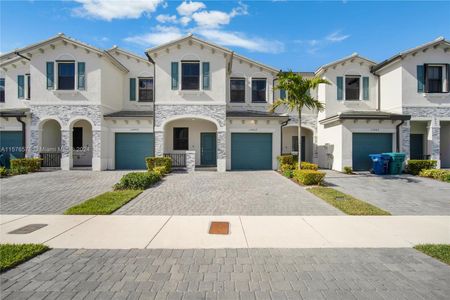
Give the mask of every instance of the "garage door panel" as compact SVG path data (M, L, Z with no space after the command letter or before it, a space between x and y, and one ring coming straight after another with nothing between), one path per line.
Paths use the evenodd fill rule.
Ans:
M392 152L392 133L353 133L352 138L352 144L353 142L352 151L352 158L353 164L352 168L357 171L369 170L372 166L372 162L368 154L377 154L385 152Z
M272 169L272 133L232 133L231 138L231 170L268 170Z
M115 169L146 169L145 157L153 156L154 144L154 137L153 133L116 133L115 138Z
M21 150L23 146L22 131L0 131L0 164L9 168L10 164L10 159L19 158L23 158L25 153Z

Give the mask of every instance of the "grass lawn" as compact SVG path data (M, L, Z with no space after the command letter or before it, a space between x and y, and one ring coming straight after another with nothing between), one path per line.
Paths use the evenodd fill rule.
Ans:
M46 246L41 244L0 244L0 272L3 272L16 266L50 249Z
M112 213L142 193L142 190L118 190L104 193L93 198L89 199L82 203L72 207L66 210L63 214L70 215L106 215Z
M390 213L370 204L355 198L353 196L345 194L332 188L326 187L315 187L307 189L307 190L318 197L349 215L390 215Z
M449 265L450 265L450 244L421 244L423 245L418 245L414 247L416 250L420 251Z

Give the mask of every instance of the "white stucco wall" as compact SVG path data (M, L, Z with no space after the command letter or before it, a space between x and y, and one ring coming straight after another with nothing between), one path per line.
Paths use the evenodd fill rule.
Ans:
M227 157L226 165L227 170L231 170L231 133L272 133L272 168L275 170L278 166L277 158L280 154L281 137L281 125L278 120L260 119L238 119L235 118L227 120L227 128L226 137L227 151L226 149Z
M287 126L283 127L282 144L282 154L287 154L293 152L292 143L292 136L298 136L298 126ZM302 135L305 136L305 158L307 162L312 162L313 158L313 134L311 130L302 127Z
M400 65L394 65L388 66L380 73L380 109L383 111L398 113L402 113L402 92L403 94L402 85L402 69Z
M358 59L355 59L352 63L350 60L346 61L344 65L338 64L333 67L327 68L325 72L321 76L332 84L327 85L321 84L318 91L319 99L325 103L325 117L329 117L335 115L340 112L355 110L361 110L365 111L370 110L375 110L377 107L377 77L373 75L370 71L371 64ZM345 75L357 75L361 76L360 87L360 99L363 99L362 94L363 86L362 77L369 77L369 100L350 101L342 100L337 100L337 91L336 78L340 76L344 77L344 84L343 89L345 90ZM345 91L344 93L344 100L345 98Z
M25 98L18 98L18 88L17 75L24 75L30 72L30 66L28 61L22 60L25 64L20 61L8 66L4 69L0 69L0 78L5 78L5 102L0 104L0 109L25 108L29 106L29 100ZM25 91L26 89L26 78L25 80ZM33 80L31 77L31 81L33 85ZM33 97L33 91L31 91L32 95Z

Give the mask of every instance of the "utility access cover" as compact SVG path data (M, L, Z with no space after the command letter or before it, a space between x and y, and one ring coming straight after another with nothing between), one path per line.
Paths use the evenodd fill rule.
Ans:
M217 234L228 235L229 233L229 222L211 222L209 233L210 234Z
M10 232L7 233L9 234L28 234L40 229L47 226L49 224L30 224L14 230Z

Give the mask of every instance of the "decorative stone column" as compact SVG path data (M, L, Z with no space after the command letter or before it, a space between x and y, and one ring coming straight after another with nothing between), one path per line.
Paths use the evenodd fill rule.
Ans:
M102 143L102 131L100 130L93 130L92 133L92 170L95 171L100 171L106 169L106 166L103 166L102 161L102 154L101 156L102 151L101 147Z
M400 148L400 152L404 152L406 155L405 161L406 159L407 161L410 157L410 121L405 121L405 122L400 128L400 137L399 141L400 145L399 150Z
M33 157L39 157L41 152L39 148L39 144L40 144L39 140L41 135L40 130L36 129L32 129L31 132L30 151L30 156Z
M225 172L226 170L226 131L218 131L217 134L217 147L216 145L217 151L217 171L220 172Z
M428 130L428 142L431 158L431 160L436 160L437 162L437 168L440 168L440 124L438 119L435 118L434 117L427 128Z
M70 170L73 166L73 162L71 146L72 145L71 141L71 137L72 135L70 131L71 130L61 130L61 169L64 170Z
M154 133L155 143L155 151L154 155L157 157L162 157L164 153L164 132L162 131L157 131Z
M187 172L194 172L195 170L195 151L186 151L186 168Z

